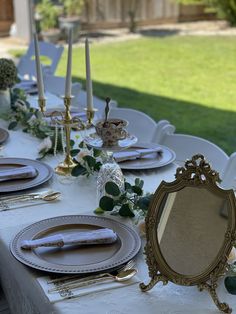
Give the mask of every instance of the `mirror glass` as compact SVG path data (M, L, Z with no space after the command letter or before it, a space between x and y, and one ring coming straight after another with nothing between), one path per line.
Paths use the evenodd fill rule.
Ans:
M203 188L190 187L186 187L181 190L172 193L166 194L158 211L158 217L160 221L157 227L157 235L161 253L166 262L173 271L183 275L194 276L198 275L207 270L216 258L223 244L228 222L227 215L229 204L226 200L214 194L208 190Z

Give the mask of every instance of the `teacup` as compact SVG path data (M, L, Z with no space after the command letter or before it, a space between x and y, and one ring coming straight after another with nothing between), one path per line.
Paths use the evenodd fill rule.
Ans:
M117 146L119 140L122 140L126 138L128 134L126 130L123 128L128 125L128 121L121 119L117 119L113 118L115 119L108 119L105 123L104 120L98 121L95 126L96 131L97 135L101 138L103 142L103 146Z

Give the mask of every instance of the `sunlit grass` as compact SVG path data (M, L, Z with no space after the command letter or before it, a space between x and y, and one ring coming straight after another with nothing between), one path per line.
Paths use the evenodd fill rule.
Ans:
M230 153L236 150L236 37L175 36L169 37L149 37L124 42L104 44L94 44L90 46L92 75L95 95L103 98L108 95L118 101L119 106L136 108L145 112L157 120L165 118L177 127L177 132L197 135L208 139L214 142ZM85 78L85 70L84 47L78 47L73 49L73 77L84 83ZM66 53L64 53L57 71L57 75L65 75L66 61Z

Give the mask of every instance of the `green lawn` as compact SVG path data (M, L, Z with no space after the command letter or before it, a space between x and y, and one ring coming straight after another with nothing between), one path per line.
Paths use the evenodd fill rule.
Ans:
M90 48L94 94L102 98L109 96L118 101L119 106L134 108L145 112L156 120L167 119L177 127L177 132L191 134L203 137L216 143L228 153L236 152L236 37L169 36L167 37L146 37L141 39L109 44L93 44ZM73 49L73 78L85 84L85 70L84 49L79 47ZM65 75L66 59L65 52L57 71L57 75Z

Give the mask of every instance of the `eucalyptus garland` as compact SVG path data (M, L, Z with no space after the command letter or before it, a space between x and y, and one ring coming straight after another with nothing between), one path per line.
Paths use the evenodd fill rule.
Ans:
M149 207L150 202L152 198L153 194L148 193L144 193L143 189L144 181L139 178L136 178L133 186L125 180L124 189L120 189L116 183L112 182L107 182L105 185L105 189L106 195L100 198L99 207L95 211L96 214L101 214L107 211L114 215L119 215L123 217L129 217L133 218L136 214L139 218L145 217Z

